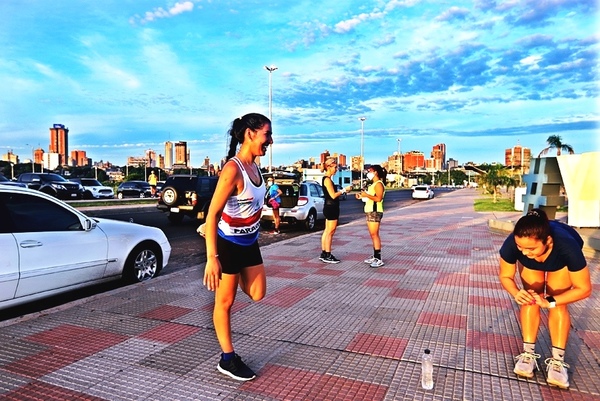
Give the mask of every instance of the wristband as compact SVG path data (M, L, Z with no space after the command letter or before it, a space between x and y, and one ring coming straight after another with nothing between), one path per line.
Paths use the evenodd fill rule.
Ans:
M345 188L344 187L341 191L342 194L345 194L346 192Z

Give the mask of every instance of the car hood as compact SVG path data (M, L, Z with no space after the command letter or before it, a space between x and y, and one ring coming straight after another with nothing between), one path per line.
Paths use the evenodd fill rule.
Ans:
M93 220L96 221L98 227L107 234L114 235L123 234L123 235L139 234L140 236L144 236L148 239L153 239L159 243L169 242L168 241L163 231L155 227L147 226L135 223L103 218L94 217Z

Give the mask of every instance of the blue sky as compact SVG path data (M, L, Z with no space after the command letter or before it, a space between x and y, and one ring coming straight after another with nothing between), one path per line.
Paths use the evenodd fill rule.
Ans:
M599 6L596 0L480 0L470 1L370 0L270 1L254 0L208 1L128 0L3 0L0 4L0 81L4 94L0 107L0 153L12 151L27 159L33 146L48 150L49 128L56 122L69 127L69 148L86 150L89 157L123 166L127 156L142 156L147 148L164 154L164 141L187 141L192 153L192 163L198 167L207 155L213 162L226 155L226 133L232 119L249 112L269 113L269 75L264 65L279 67L272 73L274 146L272 156L274 165L291 163L301 158L317 157L324 150L348 155L360 155L361 125L358 118L364 115L364 153L366 163L381 163L394 151L420 150L428 157L434 144L446 143L448 156L462 162L503 162L504 149L518 144L531 148L534 155L544 148L548 135L559 135L579 153L600 150L599 95Z

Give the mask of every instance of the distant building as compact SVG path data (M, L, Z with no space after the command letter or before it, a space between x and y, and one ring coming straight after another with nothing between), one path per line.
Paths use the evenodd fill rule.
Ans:
M172 167L174 168L176 167L181 168L183 167L188 168L188 155L187 142L183 141L180 141L174 144L175 152L175 158L174 163Z
M352 156L351 161L351 170L354 171L361 171L361 170L364 165L364 158L360 156Z
M388 172L393 172L399 174L401 174L403 171L402 155L398 152L394 152L391 156L388 157L387 164L387 168Z
M40 148L34 150L34 162L41 165L43 164L44 156L44 150Z
M53 153L49 152L50 153L44 153L43 158L43 163L42 163L44 168L50 170L54 170L61 166L61 155L57 153Z
M415 170L424 169L425 165L425 157L423 152L417 151L410 151L403 154L403 165L404 171L410 171Z
M521 174L525 174L529 173L531 156L531 150L528 148L522 147L518 144L512 148L505 149L505 166L520 172Z
M452 158L449 158L447 164L447 169L453 169L457 168L459 164L458 162L459 161Z
M165 151L164 164L164 168L169 169L171 169L173 164L173 143L169 141L165 142Z
M88 159L85 151L81 150L72 150L70 156L74 166L87 166L91 164L89 159Z
M50 129L50 141L48 153L54 153L59 155L59 165L64 165L68 164L68 135L69 129L62 124L54 124Z
M436 171L440 171L445 169L446 151L446 145L442 143L441 144L437 144L433 146L431 154L431 158L433 159L433 163L431 167Z
M2 155L2 161L10 162L14 164L18 164L19 163L19 159L17 155L11 152L13 151L9 150L6 154Z
M154 150L150 149L149 149L145 151L146 155L146 167L151 168L153 168L157 166L156 159L156 153Z

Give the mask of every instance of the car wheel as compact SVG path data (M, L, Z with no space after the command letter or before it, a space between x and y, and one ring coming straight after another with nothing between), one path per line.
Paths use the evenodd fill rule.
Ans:
M315 229L317 216L316 217L316 212L313 210L311 210L308 215L305 221L304 222L305 229L308 231L312 231Z
M123 199L123 193L119 192L117 195L118 200L119 199Z
M46 194L57 198L58 197L58 193L50 189L44 188L46 189L42 189L41 192Z
M168 217L168 220L172 223L181 223L184 217L184 215L180 213L169 213L167 217Z
M83 199L93 199L93 196L91 192L90 191L86 191L83 195Z
M134 283L148 280L159 274L162 264L162 256L160 252L160 248L154 243L146 242L135 247L130 254L124 266L123 277L125 281Z
M175 188L173 187L166 187L162 192L162 200L164 204L168 206L172 206L176 204L177 200L177 192Z

